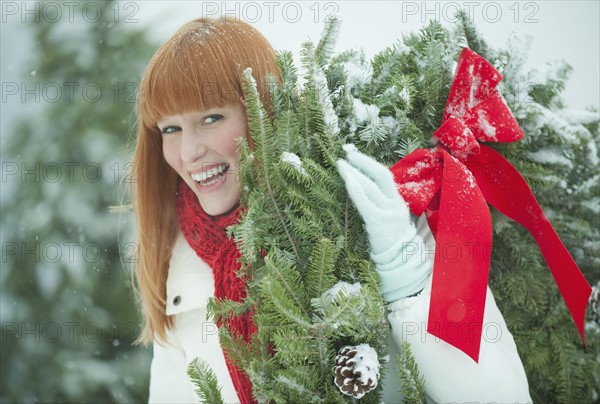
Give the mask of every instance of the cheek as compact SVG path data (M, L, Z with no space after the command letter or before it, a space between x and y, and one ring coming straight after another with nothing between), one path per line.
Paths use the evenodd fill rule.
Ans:
M247 139L247 129L245 125L236 125L228 131L227 135L222 138L223 140L222 147L228 156L237 160L239 160L240 151L239 140L241 138Z
M174 142L170 141L163 141L162 146L163 155L165 160L174 170L179 171L180 165L181 167L179 152L179 148Z
M240 149L239 142L240 136L236 136L231 138L229 143L228 146L228 155L232 158L236 160L239 160L240 153Z

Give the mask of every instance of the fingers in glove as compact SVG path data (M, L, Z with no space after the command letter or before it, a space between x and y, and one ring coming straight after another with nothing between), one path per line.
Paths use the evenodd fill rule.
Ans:
M381 191L375 183L361 172L349 164L344 160L338 160L337 163L338 170L344 181L348 192L356 207L363 216L368 213L381 208L382 201L385 199Z
M374 182L388 198L395 197L398 193L397 186L389 169L372 158L360 152L354 148L354 150L347 148L347 161L355 168L362 172Z

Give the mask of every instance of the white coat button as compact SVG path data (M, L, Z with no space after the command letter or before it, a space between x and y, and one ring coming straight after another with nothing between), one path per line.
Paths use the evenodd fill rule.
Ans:
M175 298L173 300L173 304L175 305L179 305L181 301L181 296L177 295L179 296L175 296Z

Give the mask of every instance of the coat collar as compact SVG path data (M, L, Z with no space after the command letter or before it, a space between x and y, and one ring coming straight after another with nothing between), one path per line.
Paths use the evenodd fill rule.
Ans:
M209 299L214 296L214 281L212 269L201 259L197 255L187 242L184 237L180 232L177 237L172 253L169 264L169 269L166 287L167 296L166 315L173 315L194 309L206 307Z

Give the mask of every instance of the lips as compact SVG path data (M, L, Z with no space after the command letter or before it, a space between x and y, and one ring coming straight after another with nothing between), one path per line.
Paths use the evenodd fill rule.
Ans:
M193 180L198 183L202 186L208 186L213 184L223 177L229 168L229 163L221 163L223 164L214 165L211 167L200 172L190 173Z

